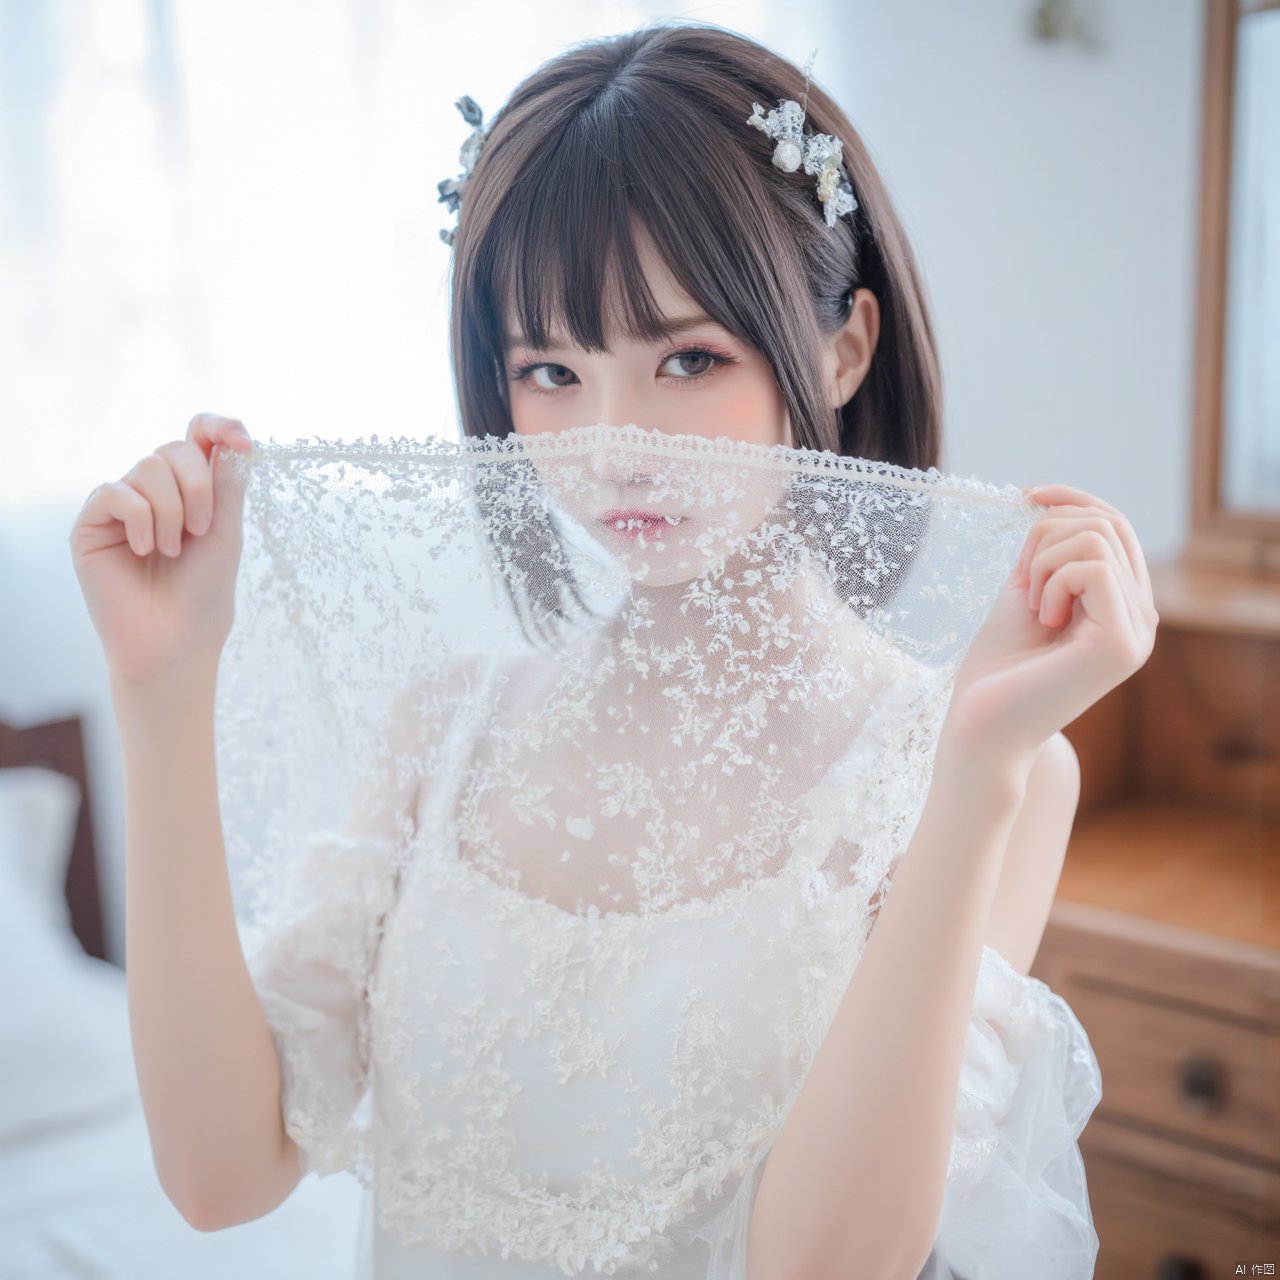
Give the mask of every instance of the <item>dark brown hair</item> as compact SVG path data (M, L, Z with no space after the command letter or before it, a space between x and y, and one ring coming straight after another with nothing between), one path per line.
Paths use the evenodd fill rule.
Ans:
M858 208L827 228L812 174L783 172L772 165L773 141L746 123L754 101L767 110L805 94L804 74L789 61L743 35L707 23L662 23L576 45L531 72L489 124L484 149L464 189L453 253L452 346L461 420L466 436L511 433L502 320L508 297L529 342L541 347L555 325L586 350L604 351L609 317L629 339L658 342L665 336L635 253L637 221L681 287L706 313L769 360L789 410L796 445L924 469L939 464L942 384L931 320L916 262L883 183L850 119L815 81L807 89L805 130L838 136ZM836 421L824 397L819 364L820 335L838 330L848 317L851 291L865 287L875 293L880 309L880 334L867 376Z
M634 236L641 228L684 291L711 317L769 361L790 414L794 445L921 469L936 467L940 450L941 378L932 326L916 262L883 183L850 119L815 81L787 60L747 37L712 24L663 22L574 46L532 71L489 123L482 153L463 189L453 250L451 340L461 422L465 436L512 435L503 322L507 299L528 342L543 347L556 327L586 350L605 352L611 326L633 340L656 342L667 336L640 267ZM772 166L773 141L746 123L754 102L769 111L785 98L806 101L805 129L838 136L858 209L827 228L813 176ZM866 378L837 415L827 406L821 375L821 338L844 325L857 288L871 289L880 305L879 337ZM546 545L529 552L545 565ZM542 607L562 616L549 595ZM532 589L524 576L518 594Z

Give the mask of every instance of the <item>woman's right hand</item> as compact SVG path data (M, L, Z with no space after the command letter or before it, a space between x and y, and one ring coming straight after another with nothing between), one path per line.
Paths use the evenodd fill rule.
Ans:
M99 485L88 497L69 536L74 568L105 653L113 683L144 685L175 665L194 663L214 672L233 619L234 590L242 543L243 486L219 460L217 445L248 453L253 443L240 421L204 412L191 418L185 440L168 441L143 458L119 480Z

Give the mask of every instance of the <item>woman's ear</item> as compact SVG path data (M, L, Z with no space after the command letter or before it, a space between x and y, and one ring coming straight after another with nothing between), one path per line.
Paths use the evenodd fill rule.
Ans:
M829 406L836 411L851 399L865 377L870 365L878 339L880 319L878 300L871 290L866 287L855 290L850 315L840 330L830 336L824 355L826 391Z

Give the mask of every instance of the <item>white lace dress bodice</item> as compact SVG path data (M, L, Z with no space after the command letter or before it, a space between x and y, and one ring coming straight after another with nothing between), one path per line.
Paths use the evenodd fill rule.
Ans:
M814 859L797 856L778 873L656 915L570 911L492 879L459 852L452 816L457 772L434 779L413 859L394 873L386 842L323 830L312 835L292 867L277 911L250 935L247 958L280 1054L285 1127L299 1147L305 1172L352 1171L367 1187L361 1256L352 1265L360 1280L530 1280L578 1274L654 1274L674 1280L744 1280L747 1225L762 1166L865 943L865 910L856 885L836 889ZM1064 1000L984 946L965 1047L947 1189L936 1243L922 1280L1091 1277L1097 1246L1077 1138L1101 1095L1099 1069L1087 1036ZM893 741L895 702L886 698L872 723L814 790L808 848L825 849L838 834L824 824L823 788L883 785L874 768ZM475 722L461 714L450 731L459 746ZM496 670L491 663L480 688L487 697Z

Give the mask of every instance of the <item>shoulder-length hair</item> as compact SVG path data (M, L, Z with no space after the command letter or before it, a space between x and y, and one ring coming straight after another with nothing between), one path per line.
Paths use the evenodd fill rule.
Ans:
M711 24L664 22L576 45L532 71L488 125L483 151L463 188L454 240L451 291L451 345L462 430L471 437L512 435L503 322L508 302L529 344L542 348L555 328L589 351L605 352L612 327L636 341L656 342L667 336L638 259L635 235L641 227L680 286L710 317L768 359L788 409L796 446L922 469L936 467L940 450L941 378L932 325L917 265L889 196L860 136L832 98L793 63L745 36ZM754 102L769 110L783 99L806 100L806 130L838 136L858 208L828 229L813 176L772 166L773 141L746 123ZM821 374L821 340L844 325L857 288L871 289L880 307L879 338L866 378L838 413L827 404ZM549 596L544 607L559 615L558 602Z

